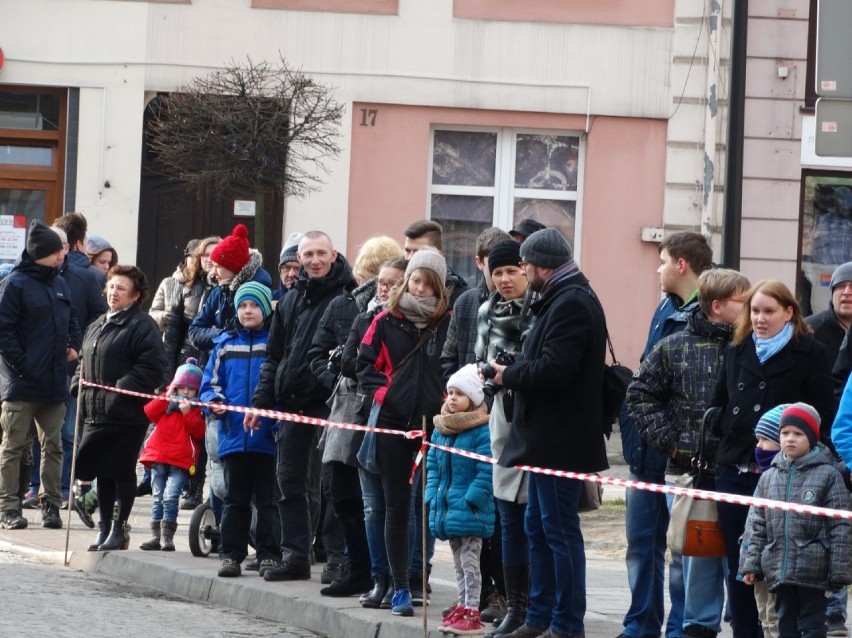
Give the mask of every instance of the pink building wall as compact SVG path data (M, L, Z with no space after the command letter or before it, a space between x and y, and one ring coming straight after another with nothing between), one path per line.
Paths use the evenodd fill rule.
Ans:
M453 14L455 18L513 21L634 26L673 27L675 0L596 0L592 2L585 0L561 0L557 3L550 0L526 0L522 3L515 0L453 0Z
M642 351L651 314L659 301L657 245L641 242L641 228L662 226L665 177L666 129L665 121L633 118L593 117L586 143L582 222L582 268L603 301L617 354L624 364L635 366ZM435 126L452 125L583 131L586 116L576 115L420 107L385 104L353 103L347 255L354 255L365 240L380 233L401 239L405 226L427 216L428 203L430 130ZM377 109L375 126L362 126L362 109Z

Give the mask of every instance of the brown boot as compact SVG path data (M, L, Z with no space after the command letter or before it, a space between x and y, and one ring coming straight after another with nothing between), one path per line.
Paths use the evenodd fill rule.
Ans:
M140 545L140 549L149 551L162 549L160 541L161 539L161 521L151 521L152 538Z
M177 526L177 522L164 520L162 523L162 551L175 551L175 547L173 539Z

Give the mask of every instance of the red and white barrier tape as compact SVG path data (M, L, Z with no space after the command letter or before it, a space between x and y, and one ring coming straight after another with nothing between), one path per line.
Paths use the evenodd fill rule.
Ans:
M633 489L637 489L664 494L681 495L724 503L759 507L834 518L852 520L852 511L847 511L727 493L602 476L595 474L552 469L520 464L515 469L541 474ZM414 463L409 483L412 482L417 466L421 462L427 446L476 460L493 464L498 463L494 458L468 451L433 443L425 439L425 434L422 430L402 431L354 424L334 422L323 419L273 410L228 405L190 400L190 404L202 407L217 406L233 412L256 415L286 421L303 423L311 425L402 436L408 439L424 439ZM142 398L164 400L168 401L170 397L126 390L81 380L82 385Z

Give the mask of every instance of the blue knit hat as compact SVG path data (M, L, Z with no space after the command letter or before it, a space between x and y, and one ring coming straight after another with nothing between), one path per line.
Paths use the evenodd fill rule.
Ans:
M260 308L264 318L267 319L273 312L270 288L258 282L251 281L241 285L237 290L235 294L235 307L238 308L241 302L247 299L254 301Z
M781 413L791 404L781 404L771 409L760 417L755 428L755 436L759 435L764 437L775 443L776 445L780 445L780 427Z

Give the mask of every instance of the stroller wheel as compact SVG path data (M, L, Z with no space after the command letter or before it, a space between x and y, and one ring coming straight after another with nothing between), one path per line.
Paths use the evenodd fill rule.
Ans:
M208 502L203 502L194 509L189 525L189 544L192 555L198 557L206 557L212 552L217 550L219 543L219 531L216 525L215 515Z

